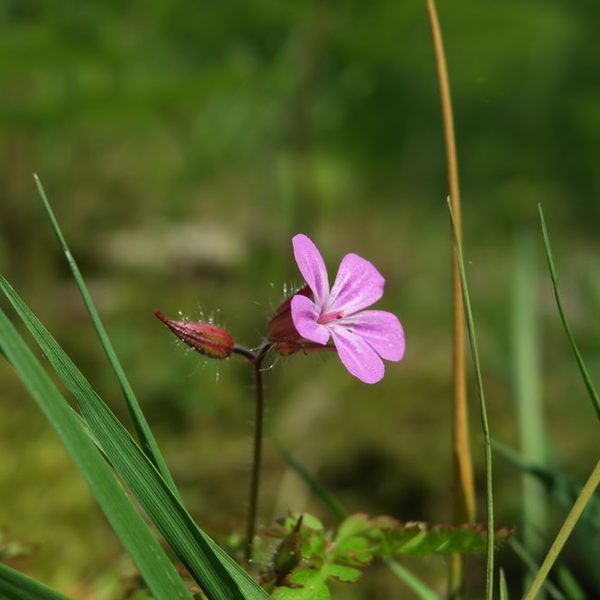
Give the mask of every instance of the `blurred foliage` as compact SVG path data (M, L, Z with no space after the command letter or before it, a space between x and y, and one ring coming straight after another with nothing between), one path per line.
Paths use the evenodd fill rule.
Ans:
M272 595L275 600L310 600L331 598L329 586L332 582L345 583L356 583L362 576L361 570L371 564L376 557L387 557L407 555L421 555L450 554L456 552L466 553L485 550L487 532L482 527L470 524L453 526L443 525L431 526L422 522L401 523L387 516L371 518L367 515L360 513L348 516L339 526L338 532L326 531L321 522L311 514L293 514L279 521L280 527L271 534L283 538L276 548L266 573L262 576L266 589L276 587ZM511 537L514 531L503 529L493 532L495 545L499 545Z
M243 524L252 414L249 368L234 359L217 365L177 347L151 313L212 315L244 344L258 344L285 283L300 280L291 256L290 236L302 230L316 241L331 266L350 250L371 259L388 279L386 295L379 305L398 314L407 329L408 355L374 388L349 378L334 356L279 359L267 377L270 434L284 442L350 509L435 522L447 520L451 462L449 450L450 338L449 239L444 153L433 55L424 3L386 0L338 5L314 0L186 3L166 0L98 1L73 5L32 0L4 0L0 5L0 164L0 267L123 419L123 404L36 196L31 173L40 175L132 381L185 494L203 526L218 536ZM452 82L464 202L465 248L483 358L494 437L515 445L510 332L513 238L523 229L537 228L535 204L544 202L564 298L576 337L596 382L600 375L600 281L598 274L600 96L597 24L600 8L595 2L501 0L492 4L467 0L439 6ZM80 598L104 597L95 583L112 572L119 549L80 479L5 363L0 365L3 398L0 402L0 524L40 549L27 561L29 573ZM540 238L539 282L546 407L555 458L577 481L589 472L595 423L557 317L542 259ZM267 443L262 513L264 527L289 510L317 510L272 444ZM512 467L498 460L496 485L500 526L519 521L519 499ZM399 583L379 572L339 597L390 597ZM413 565L435 588L442 589L445 569L442 561ZM472 416L478 473L482 462L475 407ZM479 564L473 564L472 586L478 583Z

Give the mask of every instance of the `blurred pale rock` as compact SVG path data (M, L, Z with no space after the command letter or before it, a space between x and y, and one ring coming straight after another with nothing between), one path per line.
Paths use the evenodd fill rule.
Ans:
M219 268L229 268L239 263L243 255L244 242L233 231L214 224L191 224L187 223L156 227L147 227L143 229L131 229L118 231L105 238L102 244L103 258L118 264L145 270L158 270L174 265L192 268L204 265Z

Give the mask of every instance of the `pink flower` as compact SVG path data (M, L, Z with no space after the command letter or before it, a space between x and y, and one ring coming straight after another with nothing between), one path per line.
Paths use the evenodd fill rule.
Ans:
M302 294L295 295L291 300L291 310L293 323L299 334L308 340L325 345L332 338L341 361L351 374L366 383L376 383L384 376L384 366L382 360L399 361L404 356L405 344L403 329L397 317L390 312L374 310L363 310L380 299L383 294L385 279L370 262L355 254L347 254L342 260L333 286L330 291L327 271L322 256L313 242L306 235L298 234L292 240L295 260L301 273L312 292L314 301Z

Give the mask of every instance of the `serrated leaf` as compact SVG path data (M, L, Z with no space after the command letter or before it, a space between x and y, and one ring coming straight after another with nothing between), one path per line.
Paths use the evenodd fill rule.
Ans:
M358 513L348 516L340 525L336 537L336 542L341 542L347 538L362 534L373 526L371 520L368 515L362 513Z
M382 556L391 555L417 555L461 553L486 550L487 533L483 526L471 524L452 526L443 525L429 526L424 523L409 522L405 524L398 523L397 529L381 531L381 550L377 553ZM507 540L512 535L513 530L506 528L494 532L494 543L497 544Z
M331 596L330 592L326 584L326 575L323 570L319 569L302 568L295 571L289 576L290 587L278 587L271 596L276 600L330 600Z
M280 537L284 537L290 534L297 525L299 519L302 518L302 529L304 530L308 529L316 531L323 531L324 527L321 521L313 515L309 513L293 513L290 515L278 520L279 528L271 532L271 534Z
M289 465L299 476L306 484L315 495L331 512L335 516L340 520L342 520L347 517L347 512L341 505L309 472L289 451L280 445L280 448L285 459ZM440 596L423 583L423 582L406 568L395 560L388 557L383 561L397 577L403 582L422 600L441 600Z
M343 583L355 583L361 578L362 573L359 569L352 567L333 563L329 563L323 570L324 575L328 578L332 578L336 581Z
M358 536L354 536L335 543L332 553L335 557L335 560L343 563L358 566L366 566L371 562L377 549L377 545L367 538Z

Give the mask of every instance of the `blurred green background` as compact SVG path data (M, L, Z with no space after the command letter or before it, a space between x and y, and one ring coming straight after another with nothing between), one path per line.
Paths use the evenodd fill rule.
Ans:
M388 365L384 381L368 387L347 374L335 356L299 356L274 361L267 376L268 428L261 513L263 527L288 510L309 509L327 517L285 465L272 440L281 439L350 510L440 522L450 521L451 292L446 172L436 75L424 2L383 0L337 4L310 0L188 3L163 0L50 3L39 0L4 0L0 5L0 189L0 268L78 363L102 395L126 421L124 405L43 212L31 175L39 173L129 376L190 507L202 526L218 537L243 525L251 443L251 371L238 359L215 363L181 349L151 312L198 319L212 315L244 345L259 345L271 312L283 298L283 284L300 281L291 253L290 236L301 231L316 240L333 274L342 255L353 251L373 261L387 279L386 295L377 307L398 313L407 333L407 355L401 363ZM544 403L554 462L582 481L596 460L597 425L558 320L543 259L535 205L544 203L568 313L594 380L600 381L599 244L600 58L597 30L600 8L596 2L463 1L439 5L452 84L463 197L465 248L482 353L494 438L516 447L518 443L514 398L513 290L516 238L533 235ZM58 441L7 365L0 365L0 523L14 536L36 544L36 552L20 568L78 598L99 598L98 588L122 569L119 546ZM519 523L520 485L516 469L498 458L496 482L498 524ZM400 597L404 588L381 570L353 588L336 587L338 598ZM409 562L434 587L443 591L444 560ZM483 480L478 415L472 388L473 444L480 490ZM474 559L469 586L478 589L482 563ZM562 513L555 509L549 531L553 532ZM588 585L592 574L575 570Z

